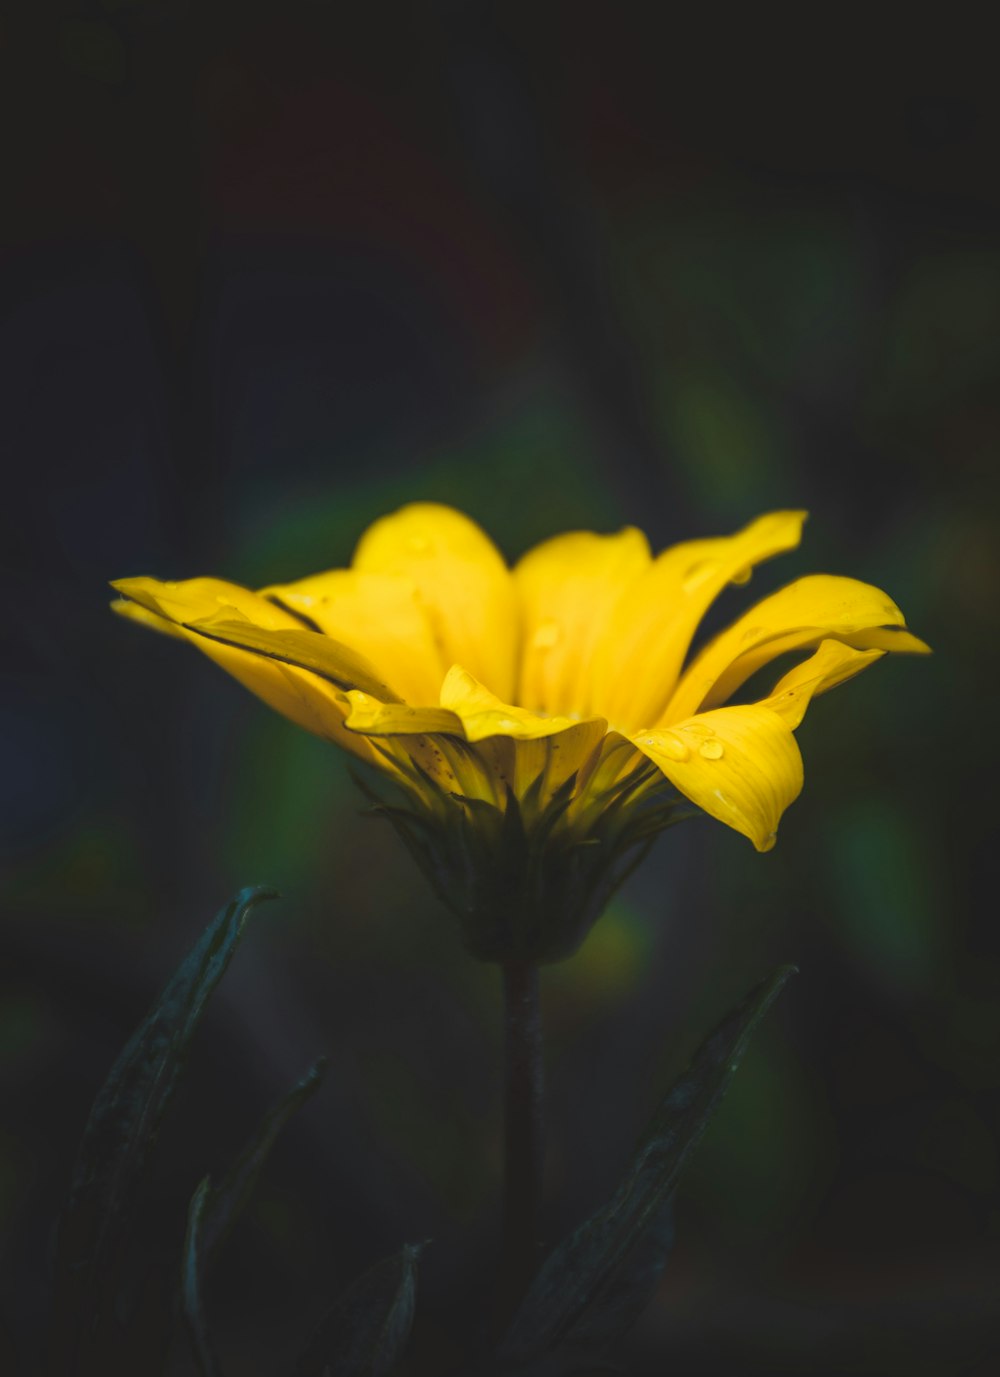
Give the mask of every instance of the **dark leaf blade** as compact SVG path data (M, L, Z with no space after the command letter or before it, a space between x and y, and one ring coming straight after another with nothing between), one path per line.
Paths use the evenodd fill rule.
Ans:
M277 1139L287 1122L323 1084L328 1067L327 1058L321 1057L284 1097L268 1111L255 1132L225 1177L210 1192L204 1204L201 1240L205 1266L224 1241L249 1198Z
M645 1227L625 1254L612 1279L601 1293L599 1304L589 1311L573 1326L571 1336L573 1345L581 1345L588 1354L606 1351L629 1332L649 1304L658 1288L675 1241L673 1201L669 1196L653 1212Z
M206 1211L211 1192L210 1181L207 1175L199 1184L190 1203L182 1258L181 1279L181 1308L189 1330L192 1346L200 1377L221 1377L221 1372L209 1339L202 1297L202 1276L205 1253L204 1232Z
M328 1064L326 1058L320 1058L301 1079L266 1115L232 1167L217 1187L212 1187L209 1176L203 1179L194 1193L189 1208L181 1268L180 1303L201 1377L220 1377L218 1365L210 1342L203 1298L204 1277L213 1255L227 1236L250 1196L278 1136L289 1119L316 1091L324 1080Z
M687 1159L701 1137L741 1060L752 1033L795 969L786 965L758 985L738 1008L705 1040L689 1067L663 1099L646 1130L621 1183L612 1199L549 1255L516 1314L499 1352L502 1360L512 1363L531 1361L583 1342L602 1349L619 1339L653 1294L661 1267L656 1265L656 1228ZM663 1259L670 1240L664 1234L660 1243Z
M216 917L163 990L159 998L124 1048L94 1103L74 1171L70 1208L99 1187L108 1216L120 1214L156 1134L208 1000L223 976L243 934L249 912L258 901L278 897L273 890L255 887L242 890Z
M251 886L239 892L213 920L176 971L119 1056L93 1104L75 1164L69 1199L60 1221L56 1261L56 1279L52 1329L68 1363L86 1326L93 1338L113 1302L115 1278L134 1200L144 1167L206 1005L225 972L243 934L250 911L261 900L277 897L275 890Z
M295 1377L385 1377L402 1356L412 1326L416 1297L417 1263L424 1245L404 1245L400 1252L379 1262L360 1277L334 1304L312 1337L295 1370Z

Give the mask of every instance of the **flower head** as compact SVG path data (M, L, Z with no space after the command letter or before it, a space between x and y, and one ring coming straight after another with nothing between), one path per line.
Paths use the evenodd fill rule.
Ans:
M885 592L850 578L822 575L801 578L761 601L691 656L692 641L709 606L728 584L746 582L755 564L797 546L805 513L785 510L760 517L732 536L688 541L653 556L643 533L631 527L609 536L573 531L532 548L511 570L479 526L452 508L419 502L377 521L362 536L350 567L255 591L207 577L174 583L139 577L116 582L118 612L191 642L278 711L385 772L406 794L400 807L380 803L463 926L471 949L484 956L556 957L573 950L645 842L690 803L747 836L760 851L771 849L781 815L803 787L802 760L793 735L812 698L851 677L889 651L927 652ZM801 657L759 700L736 704L728 702L756 672L790 651Z

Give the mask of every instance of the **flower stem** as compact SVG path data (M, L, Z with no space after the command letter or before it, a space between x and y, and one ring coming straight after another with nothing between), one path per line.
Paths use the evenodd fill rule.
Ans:
M539 1251L538 1222L543 1158L542 1123L543 1081L542 1033L539 1000L539 977L537 965L524 961L503 964L505 1007L505 1132L503 1236L500 1283L500 1309L505 1320L513 1313L535 1272Z

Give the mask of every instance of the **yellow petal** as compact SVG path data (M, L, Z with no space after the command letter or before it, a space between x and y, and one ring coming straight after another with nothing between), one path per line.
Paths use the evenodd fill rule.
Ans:
M885 652L931 654L932 650L928 644L905 629L885 627L850 634L850 644L858 649L878 649Z
M112 610L119 615L159 632L183 640L187 638L182 628L158 614L141 605L126 598L118 598L110 604Z
M693 636L708 607L729 582L743 581L754 564L797 546L806 513L799 511L779 511L762 516L733 536L688 542L665 550L623 594L600 641L594 661L594 687L591 708L620 728L636 729L644 724L659 721L674 689Z
M271 651L284 635L306 635L322 642L326 639L304 631L300 620L240 586L205 577L171 584L146 577L116 581L113 585L124 597L112 605L119 614L186 640L275 710L312 733L338 744L371 763L377 759L368 742L344 730L347 701L327 673L323 678L303 667L283 660L279 655L261 654L253 641L263 639ZM183 624L186 618L198 618L211 635ZM225 628L234 626L241 646ZM258 618L256 625L245 617Z
M319 633L299 628L288 630L264 630L250 622L221 616L189 623L185 628L200 637L253 652L257 655L308 671L327 680L339 689L359 688L385 701L399 702L398 694L382 681L372 665L350 648Z
M306 631L298 618L249 590L211 578L192 578L184 584L163 584L154 578L124 578L112 585L153 618L163 618L192 635L193 643L221 664L227 659L200 644L206 640L309 671L339 688L360 688L389 702L398 702L398 694L384 682L361 654L316 631Z
M376 751L380 765L401 777L401 781L421 792L423 787L415 766L443 789L496 801L491 780L486 780L484 789L480 771L468 769L462 752L470 748L461 746L462 724L456 715L439 708L419 708L397 703L385 703L357 689L346 693L349 709L346 726L355 741L367 740Z
M499 803L505 802L505 787L508 782L517 795L522 798L533 786L537 786L536 803L543 808L557 790L572 776L582 774L604 739L605 725L599 718L575 722L541 737L516 739L509 736L492 736L477 742L473 748L487 763L497 782L496 790Z
M814 648L822 639L835 638L861 649L891 649L921 653L929 648L905 631L903 613L882 590L854 579L825 575L802 577L759 603L707 645L686 670L661 719L665 722L726 701L754 672L784 652Z
M540 776L539 803L543 805L569 777L577 772L598 746L604 734L604 722L544 721L534 735L514 737L507 731L480 735L483 727L497 723L495 718L485 721L484 714L494 713L505 722L508 714L519 714L530 720L533 715L500 703L465 672L456 670L450 677L448 697L466 709L473 737L469 738L464 717L450 708L416 708L398 704L385 704L359 691L347 692L350 708L347 724L349 731L392 741L396 758L414 760L444 787L504 806L508 784L521 797ZM534 723L520 722L516 729L531 731Z
M454 665L448 672L441 689L441 705L456 714L461 719L467 741L476 742L495 735L506 736L519 740L532 740L547 737L580 725L575 719L560 716L548 717L502 701L460 665ZM601 720L601 735L606 726Z
M604 737L607 722L598 718L579 721L565 717L545 717L501 701L458 664L450 669L442 687L441 703L460 717L465 735L486 762L500 803L507 783L521 796L540 777L540 801L543 805L564 781L583 768Z
M227 581L204 577L177 582L157 580L146 576L113 581L112 586L124 597L132 600L149 611L170 621L182 625L216 616L220 613L231 615L234 611L256 625L266 629L303 629L301 620L275 605L257 593Z
M411 773L414 763L445 789L496 803L504 801L504 790L498 791L497 770L476 757L475 751L466 743L463 722L457 714L445 708L421 708L400 704L388 704L360 691L348 691L350 709L347 724L349 731L374 739L389 761L395 762L403 774Z
M409 735L427 733L443 733L464 736L462 721L455 713L441 708L420 708L397 703L385 703L360 690L351 690L346 694L350 707L347 724L350 730L377 736Z
M803 781L802 760L792 731L781 715L762 703L725 707L632 736L633 742L683 794L704 811L748 837L759 852L773 847L781 815L799 794Z
M361 538L353 559L353 568L364 573L387 574L412 580L446 664L462 663L503 699L514 695L516 658L519 639L517 603L511 574L494 545L474 522L449 507L419 502L375 522Z
M344 723L347 707L343 694L329 682L303 669L208 638L193 631L186 630L182 633L197 648L272 708L307 730L339 745L370 762L376 759L367 741L345 730Z
M542 740L546 753L545 777L542 798L542 803L574 774L580 777L585 773L589 761L598 751L606 735L606 724L603 719L591 718L568 726L563 730ZM522 772L529 782L532 777L531 770L526 766ZM527 743L518 743L517 748L519 753Z
M356 650L368 660L405 701L415 704L436 704L446 667L413 580L403 576L338 569L315 575L292 584L275 585L262 590L260 595L277 600L281 605L311 621L322 633Z
M522 611L523 642L518 702L540 712L563 712L585 717L590 709L591 667L595 648L621 595L650 566L650 553L646 537L635 528L627 528L610 537L586 532L571 532L542 543L523 556L513 571Z
M779 715L793 729L799 725L812 698L833 688L846 681L874 662L882 658L886 652L879 649L859 650L835 640L825 640L809 659L793 668L779 680L764 704Z

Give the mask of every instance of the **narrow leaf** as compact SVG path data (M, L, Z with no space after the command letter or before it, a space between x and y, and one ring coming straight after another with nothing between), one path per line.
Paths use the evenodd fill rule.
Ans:
M292 1089L266 1115L234 1164L218 1185L212 1188L205 1202L203 1213L202 1244L206 1264L226 1238L252 1192L277 1138L288 1121L321 1086L328 1068L327 1058L321 1057Z
M399 1253L381 1261L360 1277L335 1303L314 1334L295 1369L295 1377L385 1377L400 1358L408 1340L414 1315L418 1259L425 1245L405 1245Z
M523 1363L584 1343L600 1352L617 1340L639 1314L655 1288L670 1239L664 1230L660 1239L660 1263L656 1263L656 1231L665 1227L664 1209L692 1149L700 1139L744 1053L751 1034L795 968L786 965L756 987L747 999L705 1041L688 1069L665 1096L648 1127L616 1193L608 1203L552 1252L540 1271L514 1319L498 1355L508 1363Z
M572 1343L582 1345L588 1354L606 1351L627 1334L645 1310L658 1288L675 1240L673 1201L669 1196L653 1212L643 1231L629 1248L615 1274L601 1294L600 1303L573 1326Z
M181 1305L189 1330L193 1349L200 1377L221 1377L221 1371L209 1340L202 1299L202 1275L205 1250L203 1238L206 1209L210 1194L210 1179L206 1176L199 1184L190 1202L182 1260L181 1283Z
M98 1331L109 1321L130 1217L145 1165L206 1004L225 972L243 934L249 911L261 900L277 897L274 890L253 886L240 891L214 919L177 970L119 1056L92 1107L75 1164L69 1199L60 1221L56 1263L56 1290L52 1324L57 1366L61 1360L70 1371L86 1329L92 1352Z
M327 1070L326 1058L320 1058L309 1071L265 1117L237 1160L218 1186L213 1188L207 1175L199 1184L190 1203L181 1270L181 1308L189 1329L193 1348L201 1377L219 1377L219 1369L210 1342L205 1314L203 1294L204 1275L213 1255L228 1234L247 1201L280 1132L290 1117L321 1085Z

